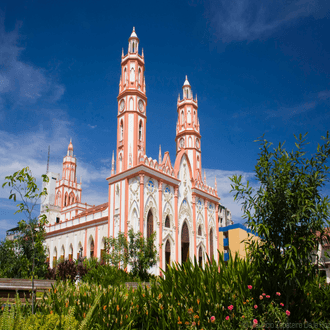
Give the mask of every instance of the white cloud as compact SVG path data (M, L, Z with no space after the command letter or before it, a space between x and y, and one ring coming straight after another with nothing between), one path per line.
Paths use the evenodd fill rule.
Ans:
M328 16L330 7L328 0L293 0L289 2L285 0L269 1L247 0L212 0L205 16L210 17L211 26L215 31L215 35L224 42L248 40L249 41L261 38L269 35L280 28L296 22L300 18L311 16L317 19Z
M287 119L289 119L292 117L301 113L307 112L312 110L317 106L317 102L316 101L312 101L312 102L303 103L293 107L282 107L276 110L267 110L266 113L268 115L267 118L271 118L280 117Z
M64 86L57 83L51 79L43 69L34 67L33 65L24 63L19 59L20 53L25 49L18 46L20 37L19 32L19 24L17 24L15 30L8 32L5 31L4 20L0 12L0 66L1 70L0 79L0 109L6 104L10 104L12 108L17 106L23 109L25 104L33 104L39 100L44 100L50 102L54 102L61 98L65 90Z
M324 90L326 91L322 91L318 93L318 95L319 99L324 100L328 99L329 97L330 99L330 90Z
M218 195L220 198L220 203L226 207L229 208L232 214L232 217L235 222L244 222L244 219L242 217L243 213L239 202L234 201L234 193L230 193L232 183L229 178L236 174L237 175L242 175L242 183L245 184L248 180L253 188L258 187L254 180L255 173L250 172L236 171L227 171L215 169L205 169L207 181L207 184L212 187L214 187L216 176L217 184Z

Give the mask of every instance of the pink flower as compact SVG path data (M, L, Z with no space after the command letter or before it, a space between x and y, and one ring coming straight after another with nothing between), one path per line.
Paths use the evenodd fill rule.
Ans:
M287 316L290 316L291 312L290 314L290 311L287 310L286 313Z
M283 303L279 303L281 304L279 305L283 307L285 305Z
M232 311L234 307L235 306L231 305L227 307L229 308L228 309L231 311Z
M225 320L226 318L227 322L229 320L229 316L226 316Z
M264 296L267 294L263 293L261 294Z
M213 324L215 321L215 316L211 316L210 320ZM228 318L229 320L229 315ZM226 319L227 319L227 318L226 317Z
M196 322L192 322L192 326L196 326Z
M256 327L258 323L258 320L256 319L254 319L253 322L253 328L257 328Z
M251 290L252 289L252 285L248 285L248 289Z
M254 305L254 308L257 309L259 307L256 305Z
M263 298L262 294L261 296L260 294L259 299L262 300Z
M270 296L268 295L266 295L266 298L270 298Z
M277 297L278 296L281 296L281 293L280 292L276 292Z

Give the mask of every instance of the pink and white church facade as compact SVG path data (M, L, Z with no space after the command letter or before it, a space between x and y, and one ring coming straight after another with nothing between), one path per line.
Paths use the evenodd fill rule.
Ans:
M159 262L151 271L157 275L171 262L182 262L195 256L201 264L205 263L206 255L217 257L219 231L218 218L218 209L219 199L216 184L214 188L206 185L206 178L202 179L202 161L200 128L198 116L198 106L197 95L194 99L187 77L184 82L182 95L177 98L176 155L173 165L168 152L162 154L160 149L158 159L152 159L146 155L146 139L147 105L144 52L139 53L139 40L134 29L129 39L128 54L122 53L117 116L117 142L116 157L112 153L112 164L111 173L108 178L108 202L97 206L82 203L82 183L77 181L76 172L77 163L73 151L73 145L71 141L68 147L67 154L63 159L62 175L50 172L48 174L50 181L47 185L49 195L40 208L42 213L49 207L46 243L51 267L55 259L64 258L76 258L81 250L83 256L101 258L105 237L116 237L119 232L127 232L131 228L147 237L156 232L156 244L159 255Z

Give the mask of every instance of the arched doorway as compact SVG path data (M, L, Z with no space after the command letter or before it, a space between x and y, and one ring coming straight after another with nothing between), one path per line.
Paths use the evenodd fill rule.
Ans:
M202 251L202 247L200 247L199 250L198 256L198 260L199 266L202 266L203 260Z
M94 257L94 241L92 237L90 244L90 258Z
M171 259L170 261L171 257L170 259L171 253L171 248L169 240L166 241L165 250L165 262L166 264L165 268L166 272L168 269L168 265L170 265Z
M185 221L182 227L181 238L181 251L182 263L183 263L187 261L189 257L189 232L188 227L186 221Z
M210 257L211 261L212 261L214 257L213 242L213 227L210 231Z
M73 259L73 246L74 245L70 244L69 251L69 260L72 261Z
M151 210L149 210L147 218L147 239L149 239L152 234L154 230L153 229L153 215Z

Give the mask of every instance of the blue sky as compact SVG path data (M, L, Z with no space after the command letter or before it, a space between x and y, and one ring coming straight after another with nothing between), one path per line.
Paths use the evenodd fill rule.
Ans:
M216 174L221 202L230 208L235 221L241 222L241 206L233 201L228 176L238 173L250 181L258 155L258 144L253 141L264 133L266 138L276 144L285 141L289 150L294 146L294 134L309 132L308 137L310 144L307 150L315 152L317 143L330 127L330 45L329 41L330 21L330 2L325 0L296 0L256 1L252 0L184 1L78 1L3 1L0 5L0 184L7 175L28 165L37 179L46 172L47 150L50 144L50 171L61 172L61 164L71 136L78 161L78 177L83 176L83 202L97 204L107 202L107 183L105 179L111 172L111 155L116 145L116 121L118 88L120 73L121 50L127 51L128 39L134 25L145 55L148 105L147 110L147 155L157 159L159 143L164 151L169 151L173 164L175 159L176 100L187 74L194 93L198 94L200 120L202 139L202 165L206 170L208 183L213 186ZM6 230L16 225L21 216L12 216L16 205L8 200L9 190L0 188L0 238L4 238Z

